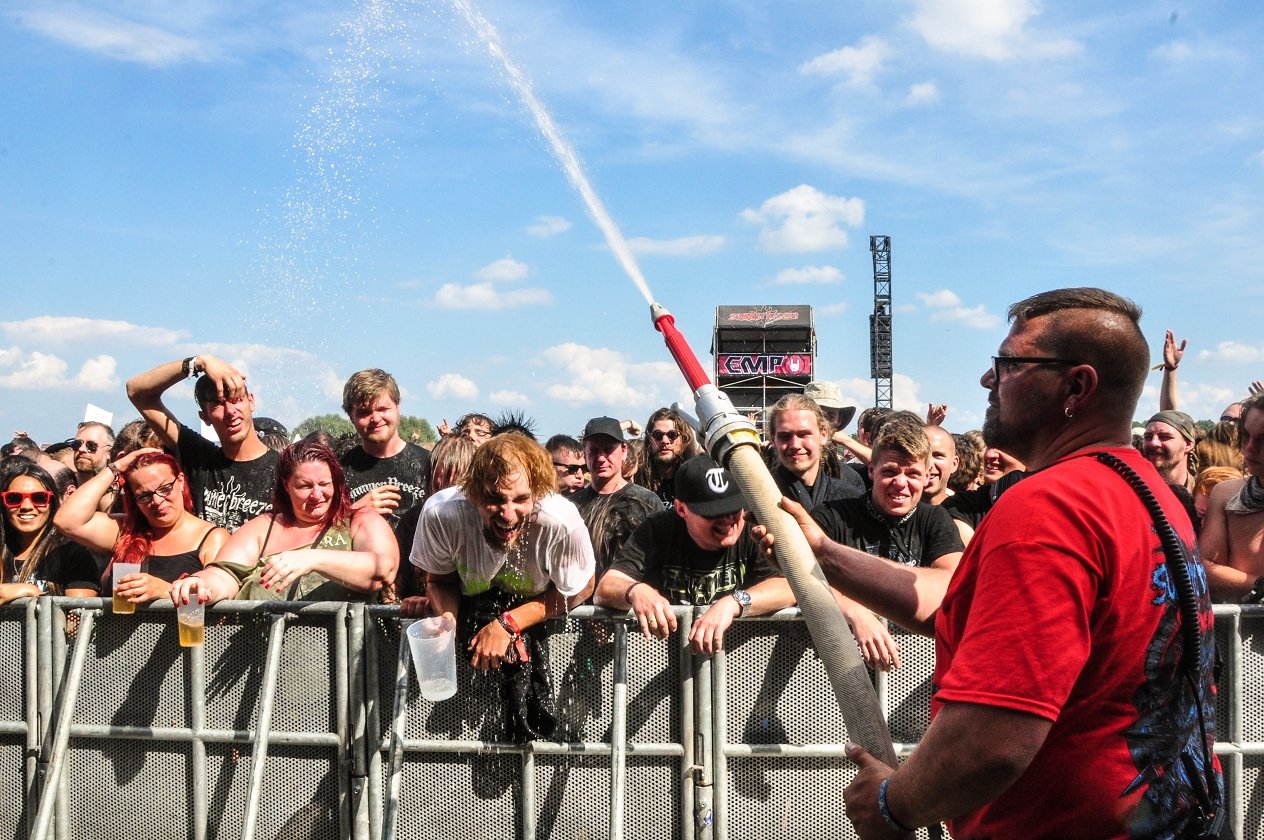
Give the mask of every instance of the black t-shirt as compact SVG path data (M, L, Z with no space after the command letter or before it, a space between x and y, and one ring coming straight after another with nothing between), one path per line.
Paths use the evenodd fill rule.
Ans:
M397 509L386 517L393 529L397 529L404 513L424 501L426 481L429 470L430 455L427 450L410 442L405 442L404 448L396 455L385 458L377 458L367 454L361 445L354 446L341 459L353 504L375 487L393 485L399 487L401 498Z
M1001 477L994 484L956 493L943 501L941 507L949 512L951 517L964 523L976 530L985 515L992 507L1003 492L1024 477L1026 473L1020 470L1014 470Z
M570 495L569 499L579 510L590 535L597 561L596 572L599 577L610 566L621 548L638 526L649 516L662 511L662 501L656 494L636 484L628 483L612 494L599 495L591 485L583 488Z
M894 521L878 512L868 496L857 499L836 500L824 503L813 512L813 518L830 538L839 543L901 564L913 566L929 566L942 555L965 551L953 519L942 508L920 502L907 518Z
M801 479L785 467L778 464L772 470L772 474L782 494L798 502L811 512L827 501L864 496L866 491L864 483L853 471L845 469L840 477L832 477L822 469L818 470L816 481L811 487L806 486Z
M634 531L610 567L655 587L671 602L684 605L705 606L738 588L746 588L772 575L749 531L749 523L734 546L718 551L704 551L690 538L685 521L672 509L651 515Z
M18 569L12 564L16 561L5 562L4 580L13 583L30 583L39 588L41 592L49 594L64 594L67 589L85 589L100 592L99 575L96 562L91 553L82 545L67 540L54 548L47 554L28 580L17 580ZM50 583L55 588L50 591Z
M177 455L188 479L196 516L232 532L251 519L271 509L278 453L270 449L256 459L249 461L230 461L220 446L207 440L191 428L181 424L178 442Z

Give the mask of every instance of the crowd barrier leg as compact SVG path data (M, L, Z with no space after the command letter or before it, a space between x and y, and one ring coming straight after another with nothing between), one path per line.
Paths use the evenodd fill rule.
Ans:
M256 732L252 750L252 762L247 799L243 815L242 840L254 840L257 825L259 805L269 744L271 721L275 700L285 627L289 617L285 612L272 616L267 649Z
M351 830L353 809L350 778L351 766L352 736L350 732L351 710L350 685L351 679L350 662L351 658L348 646L350 605L343 603L333 620L334 661L332 667L332 676L335 699L334 710L339 742L335 770L338 788L338 809L340 837L349 838L353 836Z
M696 774L695 791L695 823L693 836L700 840L713 840L716 802L714 784L715 773L714 754L714 741L713 662L711 657L699 656L692 659L695 676L695 756L699 763ZM687 636L682 636L682 644L687 645Z
M28 836L32 828L34 817L28 805L36 801L39 767L38 763L41 734L39 730L40 715L39 694L39 684L43 677L39 668L38 648L39 634L38 629L39 599L29 598L25 606L23 644L23 707L25 744L24 761L24 796L28 806L25 810L25 828Z
M727 840L729 833L728 806L728 762L726 754L728 725L727 662L726 651L722 649L712 656L713 748L714 833L716 840Z
M611 733L611 780L609 813L610 817L609 840L623 840L623 829L626 795L626 780L628 676L627 660L628 652L628 624L623 621L613 621L613 671Z
M402 633L397 657L393 715L388 755L387 778L387 791L382 823L382 839L391 840L396 836L400 805L404 748L408 711L409 650L406 636Z
M696 720L696 682L693 670L693 657L687 640L692 628L692 610L678 615L678 665L681 681L682 747L681 779L680 836L686 840L696 837L696 807L698 788L702 767L698 763L699 755Z
M370 836L369 801L367 793L368 772L367 715L368 708L365 674L366 667L365 634L366 611L363 605L349 605L346 613L349 690L349 724L348 763L350 836L356 840L367 840Z
M192 840L206 840L209 813L208 796L208 774L205 742L203 736L207 726L206 693L206 659L204 646L198 645L184 649L189 672L186 682L190 706L190 725L192 732L190 757L192 820Z
M56 712L52 720L41 763L45 768L43 782L32 840L45 840L51 824L55 806L61 798L59 792L61 777L64 770L71 723L77 702L80 683L96 617L100 614L100 610L76 610L78 624L69 671L65 673Z
M530 742L524 746L521 756L521 768L520 835L523 840L535 840L538 832L537 819L535 772L535 758Z
M367 765L366 798L368 802L369 840L382 840L383 834L381 820L383 801L383 772L382 751L375 742L377 734L381 732L381 697L379 683L379 640L375 625L371 621L371 614L366 608L363 621L364 652L363 661L366 732L364 743Z

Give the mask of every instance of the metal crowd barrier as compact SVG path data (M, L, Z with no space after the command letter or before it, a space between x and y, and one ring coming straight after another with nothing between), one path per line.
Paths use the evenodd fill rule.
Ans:
M690 840L855 837L842 809L841 792L855 772L843 756L846 729L804 625L793 610L736 623L727 634L724 654L695 658L686 644L694 610L678 607L679 630L665 641L645 640L628 619L586 606L553 623L549 649L559 725L554 741L508 742L494 684L459 658L459 692L449 700L431 704L419 697L396 608L348 604L224 603L208 611L205 648L179 648L171 607L159 605L116 617L101 599L39 598L0 607L0 826L0 838L193 838L407 840L411 838L677 838ZM1238 837L1264 839L1264 607L1218 606L1217 636L1222 658L1217 751L1225 767L1231 818ZM875 678L901 758L911 752L928 724L932 640L901 634L904 668Z

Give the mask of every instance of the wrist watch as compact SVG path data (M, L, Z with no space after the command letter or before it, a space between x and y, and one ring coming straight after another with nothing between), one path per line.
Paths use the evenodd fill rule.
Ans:
M730 594L733 599L739 604L740 608L739 617L745 617L749 611L752 601L749 592L743 589L735 589Z

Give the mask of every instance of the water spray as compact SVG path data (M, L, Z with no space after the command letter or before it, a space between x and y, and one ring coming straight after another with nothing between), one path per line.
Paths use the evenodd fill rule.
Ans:
M898 766L894 747L873 686L853 635L796 520L778 506L782 494L761 456L759 434L753 422L735 409L727 395L712 383L675 324L674 317L658 303L651 303L651 317L693 393L707 451L731 472L756 520L773 535L776 558L791 587L840 706L849 738L892 767Z

